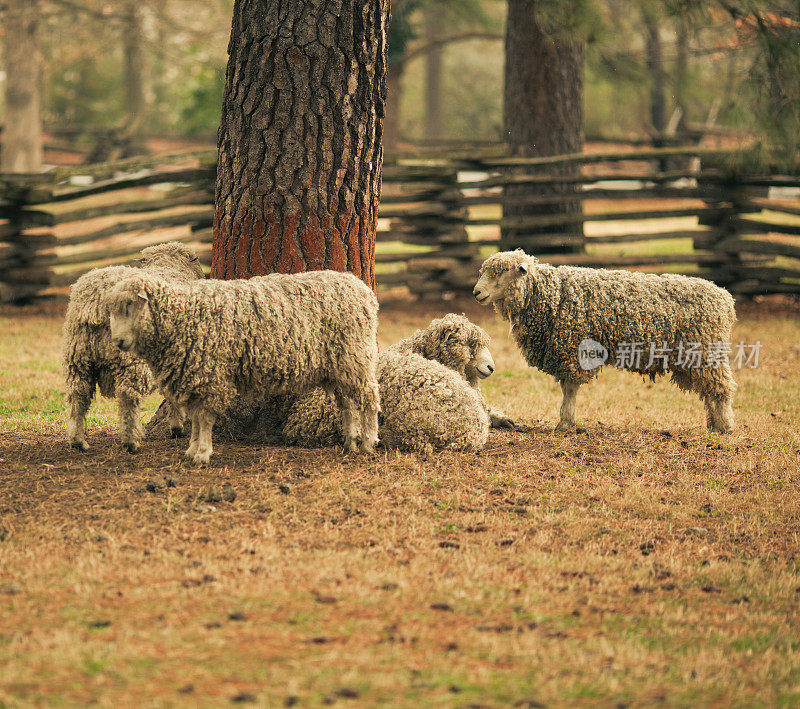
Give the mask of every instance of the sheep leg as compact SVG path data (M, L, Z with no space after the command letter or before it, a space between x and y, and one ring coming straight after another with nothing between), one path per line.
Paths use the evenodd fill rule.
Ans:
M208 465L210 458L213 453L212 438L213 427L216 417L214 413L205 409L201 408L197 411L198 428L197 447L193 459L196 465Z
M490 426L493 428L497 428L516 429L516 423L501 410L488 407L487 411L490 418Z
M374 381L367 385L366 391L362 396L362 405L360 413L361 438L361 449L365 454L373 454L378 441L378 415L380 411L380 398L379 389L377 381Z
M574 430L575 426L576 404L577 394L580 384L564 380L560 382L563 396L560 412L560 420L555 429L556 432L568 432Z
M126 393L117 393L117 400L119 411L119 419L120 433L123 445L130 453L138 453L141 447L141 442L144 436L144 429L140 420L140 405L141 401L139 397Z
M191 420L191 432L189 445L184 455L188 459L193 460L199 444L199 422L198 411L196 408L192 408L189 412L189 417Z
M172 438L181 438L184 434L183 427L186 416L186 412L168 392L164 391L162 393L168 406L169 412L168 420L170 428L170 433Z
M85 419L93 397L95 385L94 381L79 380L69 385L67 397L70 407L70 411L67 423L67 435L72 447L82 451L88 450L89 446L85 439Z
M705 399L707 425L708 429L714 433L723 434L731 433L734 429L735 424L730 397L719 399Z
M344 440L345 451L349 453L353 453L358 451L361 440L362 431L361 426L362 423L360 413L353 399L334 389L334 396L342 415L342 433Z

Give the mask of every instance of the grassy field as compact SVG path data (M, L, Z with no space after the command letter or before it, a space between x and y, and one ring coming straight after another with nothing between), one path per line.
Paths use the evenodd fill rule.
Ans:
M181 459L186 441L150 440L136 457L123 452L114 440L114 407L101 401L91 411L88 454L65 446L58 350L61 310L48 305L0 312L0 706L223 706L240 702L266 706L367 705L487 707L590 706L797 706L800 702L800 320L796 305L743 305L734 339L762 343L760 367L738 372L737 433L721 438L706 433L701 403L664 382L652 384L610 369L579 395L580 434L553 434L558 400L556 383L525 366L496 315L467 301L422 304L393 299L382 306L381 342L386 346L447 311L465 312L493 335L497 374L485 383L486 399L533 427L533 434L494 432L482 454L443 454L426 461L409 454L383 452L375 459L344 457L340 451L246 446L217 441L210 469L193 469Z

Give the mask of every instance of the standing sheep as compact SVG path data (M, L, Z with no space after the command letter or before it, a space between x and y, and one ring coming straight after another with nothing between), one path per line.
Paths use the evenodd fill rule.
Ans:
M223 414L237 394L253 398L302 393L319 385L332 392L343 414L346 450L371 452L377 442L379 403L377 376L377 300L373 292L352 274L329 271L317 271L293 275L270 275L245 280L168 283L142 272L117 285L110 296L112 339L121 349L134 351L151 366L163 388L180 404L187 407L192 421L192 436L186 456L198 464L207 464L212 453L212 431L215 419Z
M69 407L67 433L72 447L85 451L89 448L85 438L85 419L97 385L103 397L114 398L118 401L120 434L124 445L132 453L138 452L143 435L140 419L141 401L155 389L155 381L151 371L144 362L119 349L112 343L109 326L110 315L105 298L113 287L122 279L139 271L135 268L124 266L112 266L93 270L84 275L73 285L62 334L62 362L66 384L66 396ZM195 251L179 242L169 242L142 249L141 268L159 278L188 281L204 277ZM174 436L180 434L183 416L176 406L171 406L170 425Z
M378 368L382 407L381 440L388 446L413 450L425 454L444 448L478 451L484 446L488 435L489 414L499 427L510 421L500 412L489 412L478 390L479 381L493 374L494 363L488 347L490 340L486 332L461 315L450 314L431 322L428 327L393 345L380 354ZM320 388L293 401L277 403L277 419L284 421L281 434L288 443L305 446L335 445L341 438L341 420L332 398Z
M528 364L558 379L564 394L556 431L568 431L575 427L575 403L578 387L595 377L603 363L610 362L621 368L652 377L670 371L672 380L680 389L695 391L705 403L708 429L723 434L733 430L732 398L736 388L727 356L735 317L734 301L728 292L703 279L668 274L658 275L542 264L519 250L494 254L483 263L473 294L482 305L493 304L497 313L510 322L512 334ZM581 361L579 350L592 352Z

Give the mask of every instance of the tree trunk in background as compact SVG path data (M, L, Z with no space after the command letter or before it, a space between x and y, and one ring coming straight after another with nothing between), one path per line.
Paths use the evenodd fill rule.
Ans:
M675 89L674 93L675 103L681 112L680 126L688 120L687 94L688 80L689 45L689 29L688 20L683 16L676 18L676 40Z
M536 0L509 0L506 34L505 115L506 138L514 156L542 157L583 151L583 100L584 44L562 35L548 34L537 15L540 2ZM582 207L574 184L518 186L505 188L504 218L540 217L546 215L580 215ZM572 252L583 250L583 235L581 223L556 227L515 226L502 228L502 243L504 248L520 247L532 253ZM543 174L568 178L579 173L580 167L560 166L543 170ZM554 202L531 205L523 202L533 199L539 200L551 196Z
M387 87L386 108L386 114L383 125L383 142L384 152L388 155L393 155L397 153L400 138L401 96L401 84L403 69L403 64L398 65L390 65L387 71L386 80Z
M19 173L29 173L40 172L42 165L41 109L41 86L39 40L38 36L41 6L39 0L7 0L2 17L4 28L4 64L6 73L5 92L5 115L3 120L2 147L0 154L0 172Z
M124 134L126 144L123 153L124 157L144 154L146 152L143 134L146 123L147 102L145 94L145 58L141 3L133 0L126 6L126 19L124 27L125 96L126 100L127 123Z
M442 84L443 62L443 47L437 46L432 48L426 55L425 106L425 138L431 141L442 140ZM425 6L425 27L426 39L430 41L443 36L443 22L442 9L435 4Z
M645 7L642 11L646 33L646 52L647 66L650 76L650 117L652 126L656 136L662 137L667 124L665 89L665 79L659 19L651 9ZM655 144L659 145L660 141L656 139Z
M381 178L382 124L385 109L386 39L389 0L282 0L235 0L219 136L212 264L214 278L238 278L274 272L290 273L327 268L352 272L374 288L374 249Z

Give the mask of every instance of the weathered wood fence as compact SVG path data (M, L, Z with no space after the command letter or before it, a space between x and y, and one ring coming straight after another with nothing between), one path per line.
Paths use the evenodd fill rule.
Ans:
M547 245L582 245L583 253L541 256L551 263L680 272L710 278L739 294L800 293L800 178L794 176L737 174L725 168L732 155L717 150L669 149L525 159L510 157L400 160L385 165L376 260L379 287L403 286L418 294L471 290L480 261L499 246L503 227L536 230L523 243L530 254ZM145 246L174 238L195 245L206 264L209 260L215 167L212 154L201 152L63 169L36 176L0 176L0 299L8 301L63 294L76 278L93 267L130 261ZM581 214L536 213L529 216L503 217L503 188L528 184L532 189L514 197L515 203L538 207L553 202L552 187L570 184L574 192L562 198L582 201ZM574 167L567 177L550 177L548 169Z

